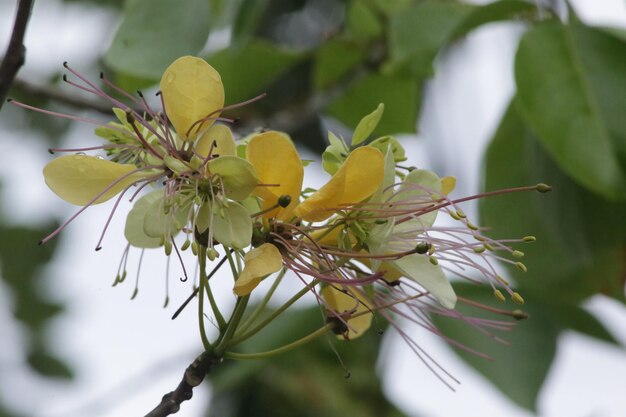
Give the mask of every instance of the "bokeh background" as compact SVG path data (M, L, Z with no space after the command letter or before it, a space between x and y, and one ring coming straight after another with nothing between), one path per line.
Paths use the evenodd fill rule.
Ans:
M407 325L407 330L436 361L462 383L448 390L392 330L345 344L326 339L274 361L224 364L178 413L187 416L503 416L626 416L626 311L623 304L626 261L626 2L618 0L460 2L441 0L139 0L118 1L36 0L26 36L27 57L10 96L40 107L107 121L101 103L60 82L63 61L95 81L101 70L130 92L141 88L150 97L164 68L175 58L188 53L203 56L222 73L229 104L267 92L267 98L238 112L237 134L244 135L257 126L287 130L310 160L320 157L328 128L347 137L359 119L383 101L387 107L377 134L396 134L407 148L408 163L458 177L456 197L504 187L547 182L555 187L550 195L505 195L464 206L470 217L493 229L493 237L536 235L539 241L526 247L528 274L502 269L525 297L529 318L503 337L511 341L510 347L442 322L446 334L495 357L493 362L459 354L428 332ZM139 253L131 254L127 281L111 289L125 243L123 237L124 215L114 217L101 252L93 251L111 206L91 207L51 243L40 247L35 243L75 211L47 190L41 174L50 146L86 146L99 143L90 126L25 111L5 104L0 116L0 416L142 416L177 384L183 370L201 349L194 313L187 311L173 322L169 317L190 292L192 283L179 283L177 265L168 266L161 252L146 252L138 273ZM320 316L305 301L253 344L255 349L277 345ZM0 50L5 51L12 27L17 1L0 0ZM516 308L510 303L497 305L489 289L458 284L457 290L502 308ZM312 164L305 173L311 186L325 181L319 166ZM137 275L139 292L131 302ZM170 305L163 308L167 290Z

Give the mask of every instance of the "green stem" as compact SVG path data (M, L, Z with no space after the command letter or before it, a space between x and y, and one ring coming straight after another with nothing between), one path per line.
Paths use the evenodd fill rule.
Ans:
M249 298L249 296L245 296L241 297L238 297L234 310L229 321L225 332L222 333L213 351L216 356L221 357L228 345L229 345L246 309Z
M210 343L206 334L206 330L204 326L204 292L207 284L206 267L206 247L201 245L198 252L200 276L199 291L198 314L198 318L200 333L202 341L205 351L210 351L212 347Z
M280 308L275 311L268 317L252 329L247 332L232 339L231 345L235 345L249 338L260 331L270 323L278 316L281 314L289 307L307 293L316 285L319 283L319 280L314 280L301 290L292 297L284 304Z
M243 332L249 328L260 314L263 310L275 292L275 291L282 280L287 270L283 268L277 277L269 290L266 294L261 302L239 328L239 332Z
M291 343L275 349L263 352L247 354L232 352L224 352L223 357L229 359L241 360L260 359L271 357L291 350L307 343L326 333L334 327L334 323L329 323L310 334Z

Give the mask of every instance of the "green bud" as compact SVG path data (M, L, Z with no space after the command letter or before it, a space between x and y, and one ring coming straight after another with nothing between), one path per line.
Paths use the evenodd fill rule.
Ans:
M291 202L291 196L284 194L286 195L281 195L278 199L278 205L283 208L287 207Z
M187 238L181 247L181 250L184 251L189 248L190 244L191 246L191 241L188 239Z
M552 187L548 185L543 183L540 183L535 186L536 190L541 193L545 193L551 191Z

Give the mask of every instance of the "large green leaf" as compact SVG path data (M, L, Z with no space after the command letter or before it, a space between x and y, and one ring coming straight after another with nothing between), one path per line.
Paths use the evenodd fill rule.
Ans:
M523 291L547 298L558 296L560 301L574 303L600 292L623 301L624 247L626 243L626 222L622 219L626 209L626 204L607 201L577 185L559 169L551 157L547 155L524 123L514 104L508 110L486 154L486 190L493 190L514 186L545 182L553 185L553 192L548 194L518 193L481 200L481 224L493 228L489 235L496 238L509 238L535 234L537 242L520 247L526 254L525 263L528 267L529 273L522 273L518 268L511 268L510 273Z
M182 2L178 0L133 0L126 3L123 21L116 34L111 46L104 56L105 63L115 71L138 78L158 80L167 66L177 58L184 55L195 55L204 47L209 33L209 2L205 0L186 0Z
M467 15L465 19L456 28L454 32L454 37L461 36L482 25L505 20L510 20L530 15L536 14L536 6L531 2L520 0L499 0L477 8Z
M609 198L626 198L626 119L623 112L626 107L626 43L604 32L584 26L574 20L570 25L564 25L559 22L549 22L534 27L522 38L516 58L515 71L520 106L524 116L542 144L563 170L575 180L587 188Z
M556 353L558 328L550 319L550 314L540 304L528 299L522 309L531 316L528 320L520 321L511 332L500 332L496 335L510 342L509 346L499 343L460 320L437 316L433 317L434 322L446 336L470 348L487 355L495 361L490 361L455 347L455 352L475 369L485 376L501 391L519 405L530 410L536 410L537 397ZM461 296L491 307L515 309L515 304L503 305L497 301L489 289L471 284L454 285L456 292ZM485 317L487 312L459 303L458 310L466 316ZM498 320L502 317L489 317Z
M390 21L389 36L390 60L386 68L397 73L406 73L421 77L430 77L433 73L432 62L438 52L446 43L450 39L456 28L470 12L474 10L474 6L455 2L436 0L428 0L416 4L407 10L403 10L392 17Z
M417 116L420 102L419 85L415 79L393 76L387 76L372 74L357 81L340 97L327 108L328 113L350 127L355 127L364 115L368 114L382 102L385 106L385 113L374 132L374 136L378 135L398 133L402 132L411 133L416 132Z
M227 104L232 104L249 99L265 91L270 83L274 81L282 74L300 61L301 55L295 52L281 49L269 43L260 41L254 41L237 48L229 48L219 51L208 57L207 61L220 72L225 90Z
M313 83L316 88L324 88L338 81L343 77L350 73L350 71L364 59L366 54L362 47L354 41L336 38L325 43L317 50L315 60L313 71Z

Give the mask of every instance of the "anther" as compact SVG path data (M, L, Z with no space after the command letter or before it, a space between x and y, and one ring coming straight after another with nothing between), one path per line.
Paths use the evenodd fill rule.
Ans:
M527 267L521 262L516 262L515 265L517 268L524 272L527 272Z
M429 262L433 265L437 266L438 265L438 261L434 256L430 256L429 258Z
M62 65L64 66L62 67L68 68L68 62L66 61L64 61Z
M512 253L512 256L516 258L523 258L525 256L524 252L518 250L514 250Z
M67 76L68 75L64 74L62 76L62 81L67 82Z
M519 293L515 292L514 292L511 297L513 301L517 304L522 305L524 304L524 300L522 296Z
M528 313L524 312L523 310L517 309L510 312L512 313L512 317L516 320L523 320L528 319L529 316Z
M521 239L525 242L532 242L536 241L536 237L534 236L526 236Z
M99 77L100 75L100 79L104 79L104 73L102 72L100 72Z
M137 90L137 94L140 98L144 98L144 97L143 93L139 90Z
M540 183L535 186L536 190L541 193L545 193L551 191L552 187L551 186L544 183Z
M500 290L496 289L495 291L494 289L494 295L499 301L504 302L505 300L505 298L503 294Z
M490 251L494 251L496 249L489 243L484 243L483 245L486 250Z

